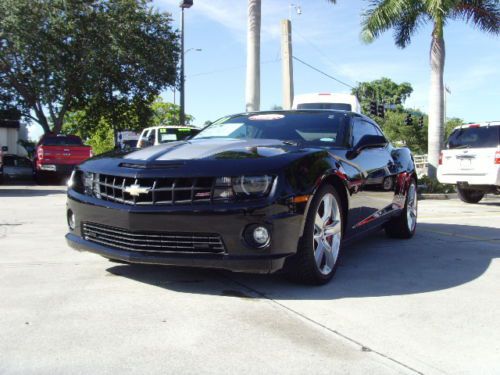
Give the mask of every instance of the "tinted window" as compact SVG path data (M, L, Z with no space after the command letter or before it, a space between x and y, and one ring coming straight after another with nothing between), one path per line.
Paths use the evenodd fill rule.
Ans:
M303 103L297 105L297 109L325 109L338 110L351 111L353 107L349 104L341 103Z
M50 146L77 146L82 145L82 142L80 138L75 136L70 137L62 136L48 136L50 137L45 137L42 143L43 145Z
M448 141L448 149L461 148L480 148L497 147L500 143L500 136L499 132L500 126L491 126L487 127L473 127L458 129L452 132Z
M265 113L249 115L243 115L225 118L217 121L200 132L194 139L209 138L255 139L272 139L296 141L303 143L307 143L319 145L338 146L345 146L344 136L348 121L345 115L339 112L314 112L312 113L298 112L296 113Z
M6 166L15 166L15 157L11 156L4 156L3 159L3 164Z
M16 159L16 166L21 167L32 167L32 164L30 160L26 158L21 158L23 157Z
M363 136L368 135L383 135L374 125L366 121L360 119L356 119L353 121L352 136L352 145L356 145Z
M22 157L14 156L5 156L3 161L5 166L12 167L31 167L32 165L30 160L26 158Z

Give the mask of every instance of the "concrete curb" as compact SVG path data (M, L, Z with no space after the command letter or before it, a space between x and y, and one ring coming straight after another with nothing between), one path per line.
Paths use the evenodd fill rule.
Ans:
M455 193L448 193L432 194L424 193L422 194L418 194L418 199L423 200L440 200L457 199L457 194Z

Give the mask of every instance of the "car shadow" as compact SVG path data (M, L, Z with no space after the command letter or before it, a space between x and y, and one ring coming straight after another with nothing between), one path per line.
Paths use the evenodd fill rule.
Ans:
M500 256L500 229L494 228L459 225L421 223L416 234L412 240L399 240L387 239L382 231L369 236L345 248L335 277L328 285L314 287L295 284L281 274L267 275L238 274L225 271L142 265L117 265L106 270L112 274L178 292L243 297L247 296L280 299L315 300L403 295L437 291L462 285L478 278L487 270L492 260Z

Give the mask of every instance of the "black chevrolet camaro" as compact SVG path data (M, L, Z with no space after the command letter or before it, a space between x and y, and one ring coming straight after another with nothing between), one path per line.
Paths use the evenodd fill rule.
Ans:
M268 273L282 269L299 281L312 284L323 284L334 276L345 243L382 227L390 237L409 238L415 233L417 217L416 173L412 156L408 148L395 148L388 142L377 124L364 115L342 111L295 111L246 113L226 117L210 125L190 140L170 143L121 154L108 154L85 161L73 173L68 191L67 216L69 232L66 236L68 243L75 249L94 252L112 260L134 263L220 268L234 271Z

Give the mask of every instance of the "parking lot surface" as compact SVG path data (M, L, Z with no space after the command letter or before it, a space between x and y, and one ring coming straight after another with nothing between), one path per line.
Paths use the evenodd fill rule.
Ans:
M456 200L419 202L419 223L416 236L410 240L388 240L381 231L344 249L344 255L334 281L322 287L307 287L291 283L279 275L246 275L221 271L115 264L93 254L73 251L65 243L65 188L60 186L20 186L0 186L0 374L131 373L265 373L440 374L447 373L500 374L500 198L489 198L476 205L468 205Z

